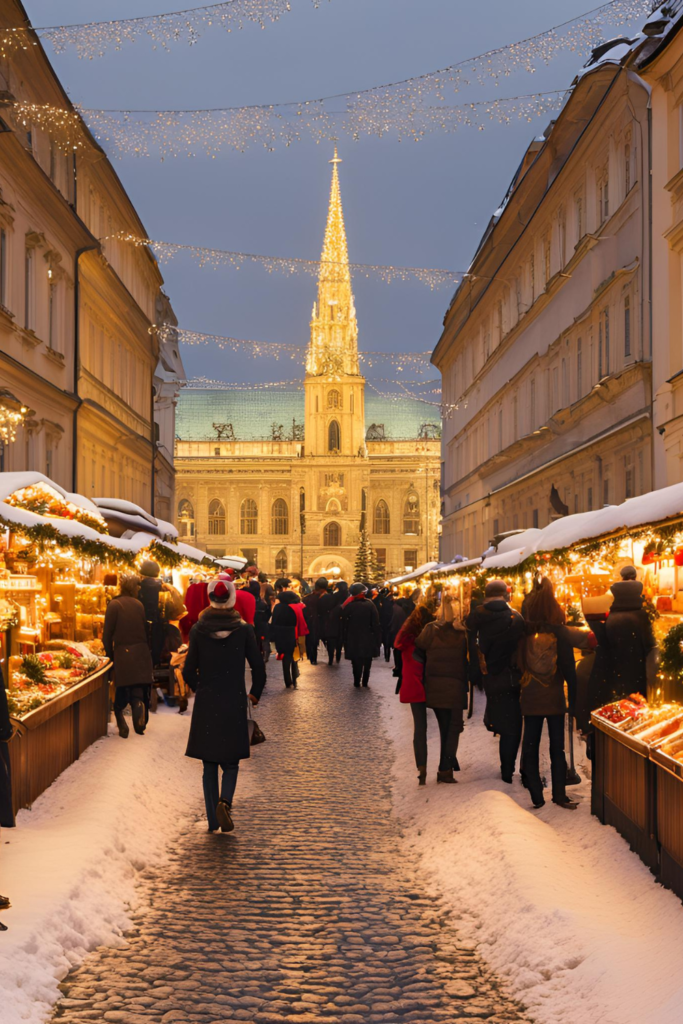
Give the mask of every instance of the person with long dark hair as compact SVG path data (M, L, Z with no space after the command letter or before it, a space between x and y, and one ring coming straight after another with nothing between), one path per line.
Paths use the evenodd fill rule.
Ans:
M520 642L519 657L521 671L521 707L524 724L522 747L522 776L531 796L534 808L541 808L545 802L539 764L540 744L544 722L548 723L553 803L565 809L576 809L577 804L568 797L566 791L566 761L564 744L567 703L565 696L565 682L568 690L570 713L574 707L576 695L576 673L571 634L566 626L566 615L556 599L551 581L545 577L537 581L532 592L525 599L523 613L526 625L526 634Z
M411 614L401 628L393 644L400 651L403 657L404 670L398 689L400 702L410 704L414 724L413 745L419 785L426 785L427 761L427 713L426 696L423 682L424 662L414 657L416 640L426 625L434 620L434 616L424 605L420 605Z

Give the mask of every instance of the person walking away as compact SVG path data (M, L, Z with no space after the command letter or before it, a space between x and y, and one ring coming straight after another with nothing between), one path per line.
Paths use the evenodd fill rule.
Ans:
M391 627L393 615L393 596L390 590L385 587L379 592L379 605L380 623L382 634L382 644L384 653L385 661L389 663L391 656Z
M270 654L269 622L270 614L270 608L262 598L260 585L257 579L252 578L248 585L248 589L255 601L255 607L254 628L258 644L265 664L269 661Z
M608 675L611 685L611 691L605 703L627 696L631 693L637 692L648 698L648 686L652 687L656 677L658 649L651 622L643 606L643 584L637 580L637 572L634 566L626 566L621 571L621 580L613 584L610 589L614 597L604 628L608 660Z
M316 582L312 593L303 598L304 614L309 632L306 638L306 651L308 659L311 665L317 665L318 648L321 637L321 631L319 613L319 607L322 596L328 592L328 580L324 577L320 577Z
M348 584L341 580L336 582L333 591L329 591L321 597L319 604L319 611L324 623L324 629L325 643L328 655L328 665L331 666L335 663L340 664L342 649L341 616L344 604L348 597Z
M433 621L434 617L425 605L420 605L406 620L394 642L404 660L404 673L398 689L400 703L409 703L413 719L413 747L418 776L419 785L426 785L427 761L427 715L426 696L423 682L424 662L414 657L416 640L427 624Z
M389 637L391 646L394 652L394 667L393 673L401 682L402 662L402 652L394 646L395 639L400 629L407 619L415 609L416 605L411 598L399 598L393 602L392 609L392 617Z
M547 721L550 752L553 803L566 809L575 809L578 805L569 799L566 792L567 766L564 746L566 709L565 682L567 686L570 714L574 713L576 694L576 675L572 636L566 626L565 613L555 598L551 580L543 578L525 602L524 611L526 634L520 642L521 692L521 709L524 721L522 752L522 778L530 793L534 808L538 809L545 804L539 766L539 751L544 721Z
M279 595L271 616L271 633L278 656L278 660L282 661L284 683L286 688L296 687L296 679L293 673L294 659L294 652L297 642L296 634L297 630L297 617L292 608L292 604L299 599L292 591L282 590Z
M346 659L352 661L354 688L368 687L373 657L379 656L381 645L381 631L378 611L374 604L366 597L367 589L363 583L354 583L349 591L350 599L345 605L341 617L343 645Z
M143 562L140 571L142 578L139 589L139 600L143 603L147 625L147 634L152 657L153 668L159 665L164 643L164 633L163 618L160 605L160 596L163 584L159 578L160 568L157 562L150 559Z
M185 683L196 693L186 755L203 761L203 786L209 833L233 831L232 808L240 761L250 756L247 703L258 704L266 679L265 666L258 647L253 627L243 622L236 608L236 590L231 581L213 580L208 585L210 604L191 631L189 648L183 671ZM246 696L245 671L247 661L251 670L251 690ZM218 781L219 765L222 771L220 790Z
M483 686L487 700L485 718L487 728L500 736L499 748L502 780L508 784L512 784L522 733L522 717L520 705L520 673L516 661L519 642L525 632L524 618L509 606L509 590L504 580L490 580L486 585L483 603L472 609L466 620L467 629L472 633L477 644L477 661L471 664L472 681Z
M438 619L427 623L415 641L415 653L422 652L425 659L423 682L426 698L424 715L426 728L426 708L433 709L439 726L441 745L437 782L451 784L456 782L452 771L457 767L457 751L460 735L464 729L464 713L468 703L468 642L467 631L460 621L455 619L452 603L444 595ZM408 668L404 657L403 666L404 677ZM426 776L426 755L423 769Z
M273 604L275 600L275 592L274 588L270 583L268 579L267 574L263 572L259 572L258 576L258 580L260 588L260 596L266 603L268 607L269 615L272 610Z
M8 744L13 732L9 711L3 673L0 664L0 827L15 827L15 822L13 808L10 764ZM12 905L9 897L0 895L0 911L9 909ZM7 926L0 922L0 931L7 931Z
M148 620L144 604L137 598L141 588L139 576L130 575L121 577L120 593L110 601L106 611L103 630L103 643L107 657L112 661L115 687L114 712L120 737L126 739L129 735L129 728L124 715L125 707L130 705L135 733L142 735L145 731L153 678L152 656L148 642Z

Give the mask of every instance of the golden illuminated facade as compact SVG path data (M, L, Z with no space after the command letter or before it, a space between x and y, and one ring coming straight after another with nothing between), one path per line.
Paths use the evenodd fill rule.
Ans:
M302 397L301 392L240 392L189 388L180 395L176 444L177 520L180 532L212 554L243 553L267 572L313 576L337 566L344 578L351 579L363 518L376 552L389 577L438 557L440 451L438 410L427 403L408 399L400 402L377 395L365 395L365 380L359 369L358 332L338 174L339 159L335 151L330 198L316 302L313 308Z

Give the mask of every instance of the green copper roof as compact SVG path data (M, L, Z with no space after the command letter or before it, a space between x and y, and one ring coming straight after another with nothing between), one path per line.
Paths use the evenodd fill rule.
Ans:
M272 439L275 432L282 439L300 438L304 422L304 391L233 391L202 389L183 389L177 406L176 433L178 439L187 441L218 440L220 435L225 440L251 441ZM440 419L437 407L415 399L401 397L400 401L365 392L366 430L374 425L383 429L383 437L388 440L411 440L423 436L427 426L429 436L440 436ZM377 432L372 432L370 440L377 436Z

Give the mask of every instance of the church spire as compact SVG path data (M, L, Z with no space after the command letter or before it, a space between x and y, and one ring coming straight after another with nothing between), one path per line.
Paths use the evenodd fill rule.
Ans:
M357 325L349 265L347 242L339 181L338 166L341 162L335 146L334 158L330 161L333 167L329 206L318 284L318 302L314 305L311 326L311 334L306 367L307 375L326 376L358 375Z

